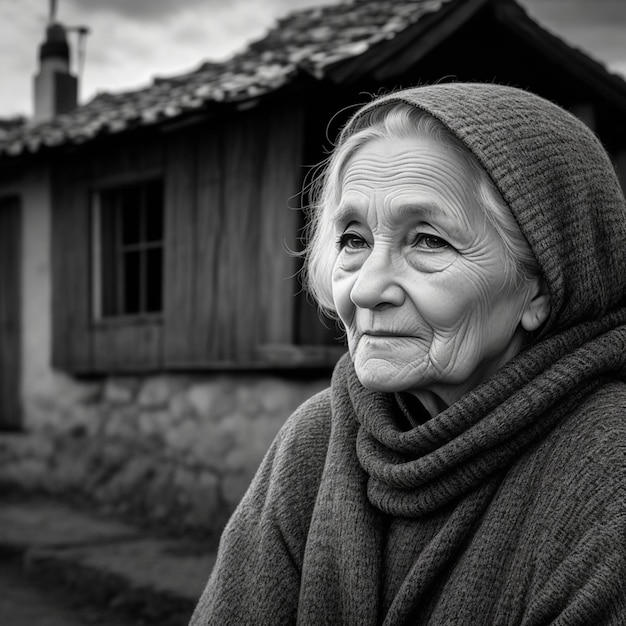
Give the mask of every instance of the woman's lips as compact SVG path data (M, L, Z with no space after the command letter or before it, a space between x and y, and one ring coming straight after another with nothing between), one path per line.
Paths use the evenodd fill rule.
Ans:
M372 329L368 330L361 331L361 335L367 336L388 338L401 337L416 337L413 333L406 332L402 332L387 330L375 330Z

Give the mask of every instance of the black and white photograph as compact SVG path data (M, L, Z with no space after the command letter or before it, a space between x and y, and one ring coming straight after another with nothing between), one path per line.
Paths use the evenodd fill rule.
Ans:
M626 0L0 0L0 587L1 626L619 626L626 620Z

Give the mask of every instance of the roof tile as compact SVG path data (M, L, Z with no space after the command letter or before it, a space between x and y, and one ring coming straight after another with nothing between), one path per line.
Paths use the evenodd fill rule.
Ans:
M439 11L444 5L463 0L353 0L340 3L297 11L279 20L264 36L224 62L205 62L194 71L176 76L155 78L150 85L142 89L117 93L102 93L70 113L37 125L27 123L7 128L0 134L0 155L19 155L69 143L82 143L105 133L118 133L139 125L149 125L206 107L210 103L235 102L260 96L278 89L294 80L297 75L304 72L322 79L333 64L361 55L381 41L392 39L426 14Z
M16 155L38 151L44 146L57 146L66 143L81 143L101 134L121 132L138 124L145 125L176 117L188 111L200 109L212 102L237 101L259 96L277 89L293 80L300 70L321 78L326 68L339 61L360 55L385 38L392 38L425 13L438 11L443 4L457 0L355 0L295 12L281 19L260 39L223 63L205 62L195 71L171 77L158 77L145 89L118 93L102 93L70 113L37 125L27 124L7 130L0 139L0 155Z

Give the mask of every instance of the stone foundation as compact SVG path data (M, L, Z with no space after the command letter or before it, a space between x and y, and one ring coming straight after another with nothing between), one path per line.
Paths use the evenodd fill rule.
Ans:
M91 382L59 379L55 394L26 401L26 428L24 433L0 435L0 483L7 485L82 499L108 512L158 526L173 532L218 536L225 522L243 494L276 433L293 410L303 401L328 385L330 379L296 380L264 375L191 376L123 377Z

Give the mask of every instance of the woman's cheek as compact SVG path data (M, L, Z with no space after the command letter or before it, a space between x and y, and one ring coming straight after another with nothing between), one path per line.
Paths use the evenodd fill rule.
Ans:
M413 271L426 275L444 273L451 270L460 257L454 248L441 249L443 250L431 251L409 250L404 256L407 266Z
M339 252L334 265L336 271L347 273L357 272L363 264L367 257L367 253L364 251L349 251L344 250Z
M463 268L459 264L455 264L441 273L431 274L422 283L422 288L416 296L419 300L421 312L424 318L432 322L434 326L443 331L452 331L480 321L486 314L489 309L489 302L492 295L490 286L484 278L476 273Z
M346 271L344 268L336 266L333 272L332 279L332 291L335 308L338 316L346 328L349 326L350 321L353 317L354 311L354 306L350 298L350 294L357 277L355 273Z
M474 304L463 294L450 290L444 290L434 287L423 286L419 294L415 295L416 307L425 321L442 332L450 331L463 325L471 318L475 308Z

